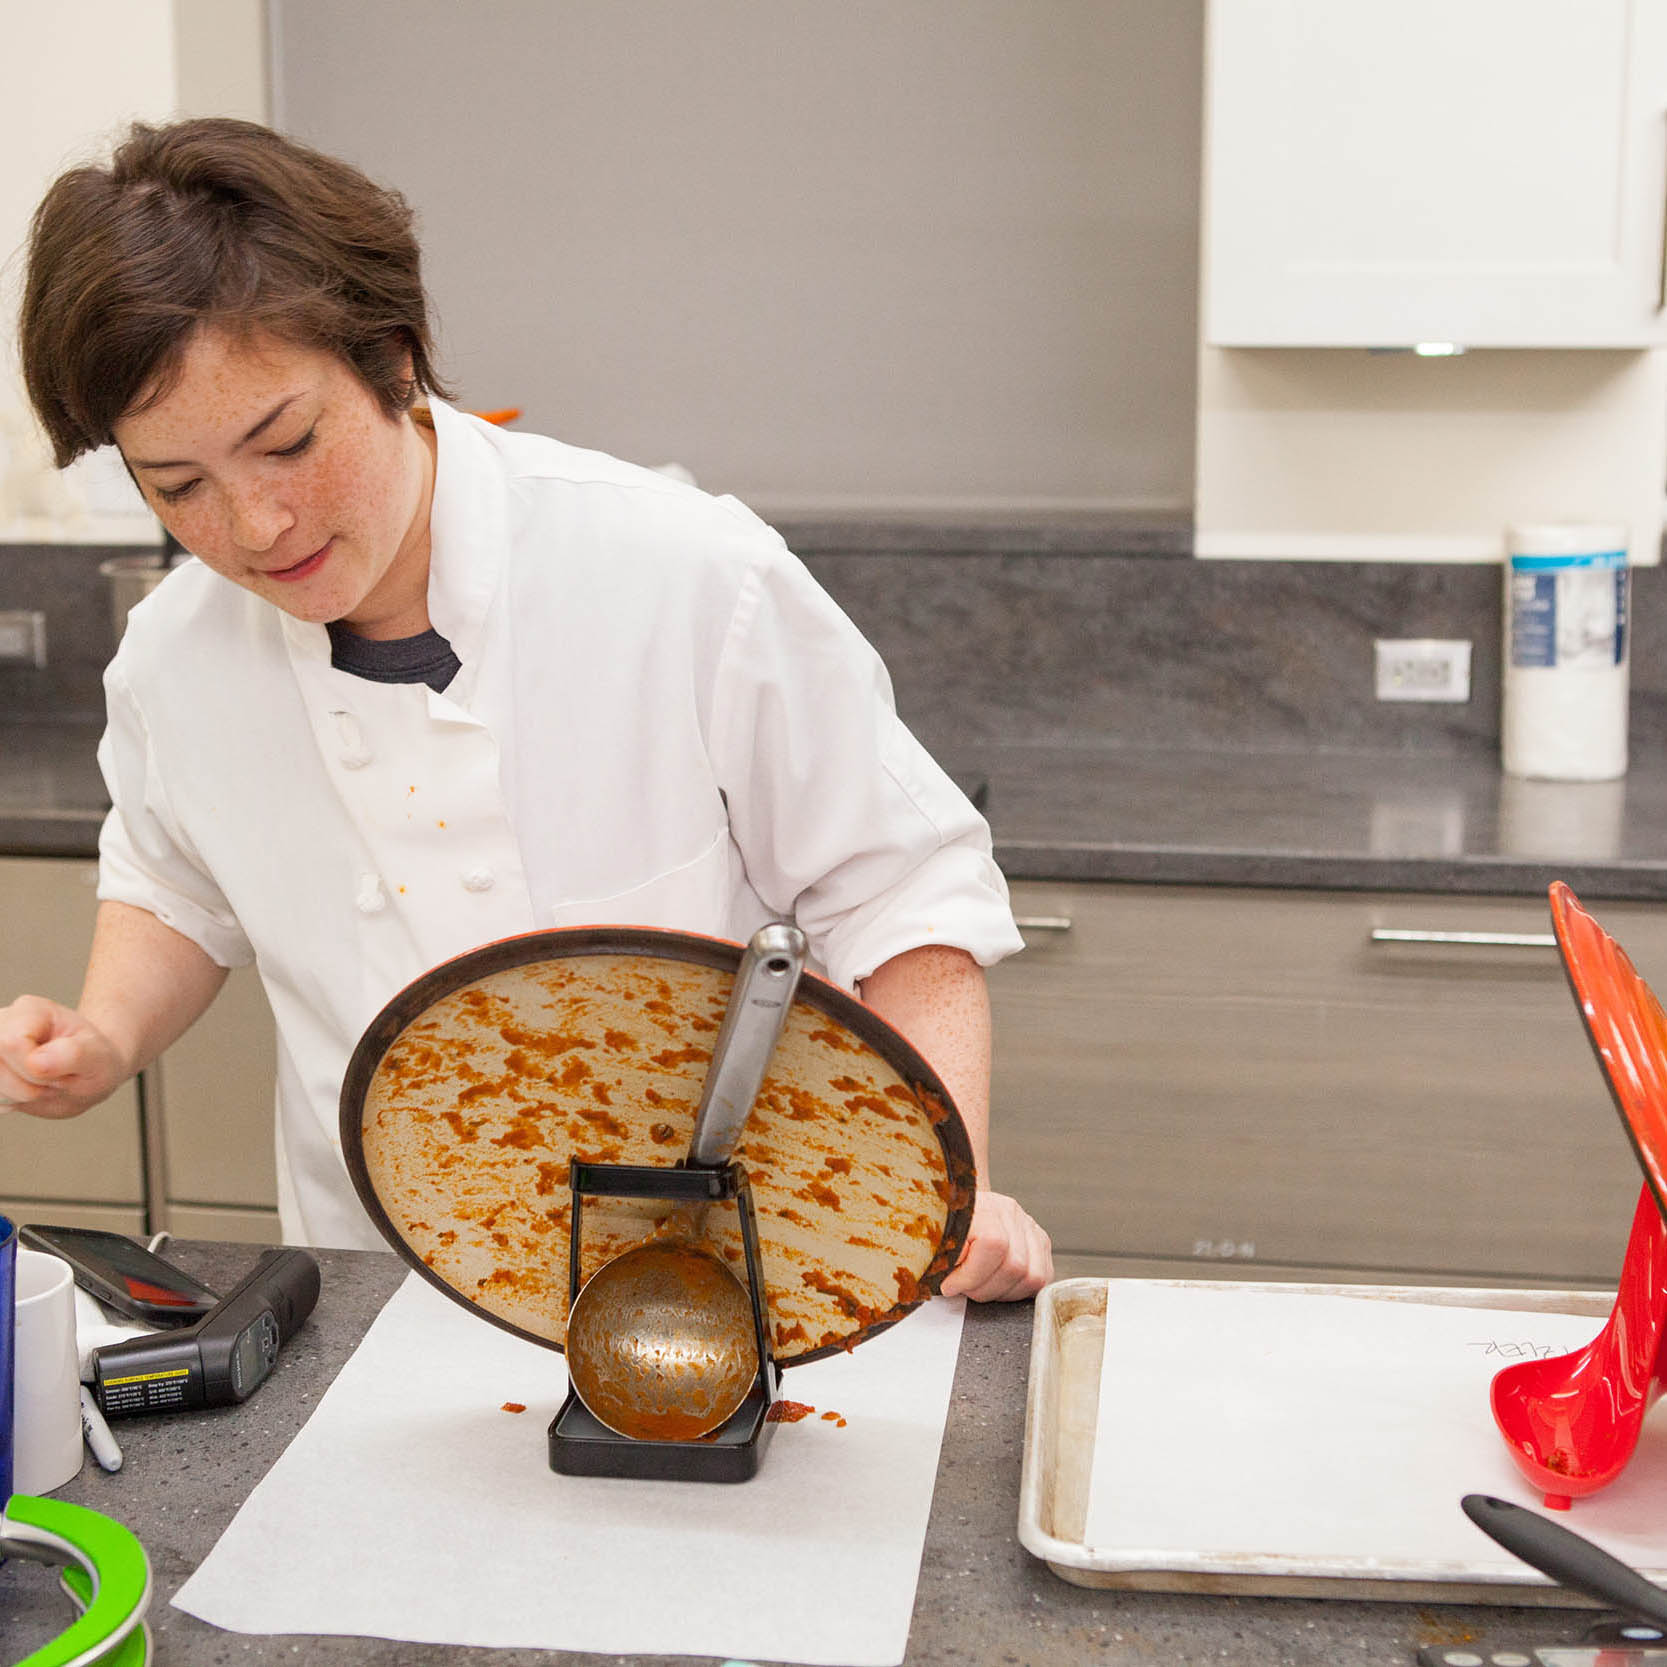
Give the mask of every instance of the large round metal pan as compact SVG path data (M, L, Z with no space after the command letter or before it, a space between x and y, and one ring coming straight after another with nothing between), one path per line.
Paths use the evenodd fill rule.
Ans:
M566 1340L571 1160L673 1166L687 1154L704 1075L744 946L720 939L636 926L538 931L488 944L436 967L395 995L362 1036L343 1080L340 1125L342 1150L358 1196L393 1250L442 1292L498 1326L558 1350ZM806 972L735 1156L747 1169L756 1205L773 1351L784 1366L852 1347L895 1322L935 1292L959 1256L970 1222L976 1176L966 1129L938 1075L898 1031L837 986ZM597 1198L583 1208L583 1276L652 1235L664 1203ZM703 1234L733 1264L743 1259L734 1203L711 1206Z

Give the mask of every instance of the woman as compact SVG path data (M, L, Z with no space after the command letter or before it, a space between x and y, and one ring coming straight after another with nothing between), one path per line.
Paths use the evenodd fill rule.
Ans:
M436 962L511 932L598 921L655 925L744 939L767 918L796 918L819 965L911 1037L955 1094L987 1177L988 1009L981 968L1020 946L984 823L895 718L883 666L773 533L738 504L542 437L502 432L451 408L436 372L410 210L353 169L252 124L216 119L134 129L108 167L71 170L42 200L33 227L20 331L26 386L60 463L113 442L163 526L194 556L134 612L106 679L108 726L99 754L113 806L100 839L99 921L78 1009L24 995L0 1011L0 1097L39 1117L74 1116L154 1058L208 1006L230 966L256 962L277 1021L280 1209L288 1240L378 1246L344 1171L334 1130L341 1075L358 1035L390 996ZM944 1289L990 1300L1029 1295L1052 1274L1047 1237L1011 1198L982 1189L967 1254Z

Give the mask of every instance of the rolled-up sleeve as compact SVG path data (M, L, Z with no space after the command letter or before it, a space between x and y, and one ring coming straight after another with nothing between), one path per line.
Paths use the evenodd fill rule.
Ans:
M896 954L931 943L959 947L987 966L1022 948L986 822L898 718L886 669L874 649L780 542L764 551L744 579L726 638L713 710L713 749L734 835L753 887L770 906L796 918L832 979L850 988Z
M98 897L144 909L195 943L221 967L248 965L254 958L252 948L221 891L203 867L178 824L156 772L153 749L140 707L121 671L119 657L105 673L107 725L98 750L98 760L112 804L100 833Z

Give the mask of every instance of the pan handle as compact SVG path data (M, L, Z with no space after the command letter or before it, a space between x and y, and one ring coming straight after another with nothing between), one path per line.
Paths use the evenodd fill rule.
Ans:
M807 949L805 934L792 924L779 922L766 925L753 935L740 964L718 1035L697 1113L689 1158L691 1166L715 1167L728 1162L751 1111L791 1005Z

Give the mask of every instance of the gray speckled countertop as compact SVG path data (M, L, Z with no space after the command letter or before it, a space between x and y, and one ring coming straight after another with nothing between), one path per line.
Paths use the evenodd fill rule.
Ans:
M1667 749L1634 749L1633 767L1621 781L1585 784L1531 782L1504 777L1490 746L1439 754L1323 750L1273 751L985 742L936 748L945 768L982 802L994 832L997 858L1011 880L1119 881L1538 895L1557 877L1593 899L1667 900ZM0 855L92 856L106 802L95 760L96 724L0 724Z
M1591 1618L1572 1611L1109 1591L1069 1585L1023 1550L1016 1538L1031 1310L1026 1303L969 1310L923 1555L908 1651L908 1666L1072 1667L1090 1659L1117 1667L1234 1663L1273 1667L1393 1667L1427 1643L1572 1642ZM316 1313L286 1347L273 1377L245 1404L196 1414L125 1421L116 1427L127 1459L121 1472L109 1475L88 1464L59 1495L127 1522L145 1544L153 1563L156 1659L173 1667L206 1667L218 1663L398 1664L402 1667L532 1667L553 1662L642 1667L688 1658L607 1657L519 1650L488 1651L348 1637L245 1636L223 1632L169 1606L171 1596L212 1547L243 1500L291 1441L405 1272L391 1253L319 1252L324 1284ZM69 1610L47 1570L13 1561L0 1568L0 1604L8 1660L37 1646L68 1622ZM218 1289L230 1288L253 1261L253 1247L177 1243L168 1254ZM273 1547L275 1577L282 1578L282 1547Z
M1002 868L1010 879L1116 881L1539 895L1558 877L1595 899L1667 899L1667 754L1638 753L1626 778L1602 783L1542 783L1503 776L1491 747L1445 755L1333 751L1273 752L985 744L940 754L953 776L982 794Z

